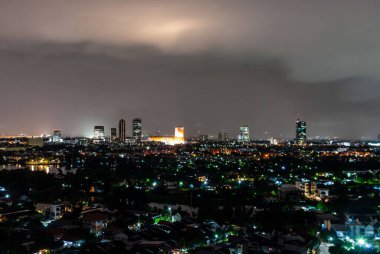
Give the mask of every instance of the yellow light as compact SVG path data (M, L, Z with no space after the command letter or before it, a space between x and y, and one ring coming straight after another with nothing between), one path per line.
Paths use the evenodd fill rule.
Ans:
M175 127L175 137L178 138L184 138L184 127Z

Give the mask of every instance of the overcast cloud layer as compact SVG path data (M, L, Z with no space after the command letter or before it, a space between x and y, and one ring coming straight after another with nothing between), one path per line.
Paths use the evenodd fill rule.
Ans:
M107 128L116 127L120 118L142 117L145 133L171 133L174 125L183 125L189 135L204 134L215 134L219 131L227 131L236 136L239 125L248 124L255 137L293 137L295 120L298 114L308 122L309 136L374 137L380 132L380 32L380 2L376 1L133 1L10 1L0 1L0 133L13 134L24 132L31 134L50 133L53 128L61 128L66 135L90 135L94 124L104 124Z

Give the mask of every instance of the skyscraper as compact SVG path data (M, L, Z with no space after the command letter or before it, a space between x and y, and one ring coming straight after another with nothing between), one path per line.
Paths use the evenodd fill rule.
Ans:
M111 128L111 136L110 134L111 141L113 141L114 142L117 138L117 129L115 128Z
M101 141L104 141L105 137L104 132L104 126L94 126L94 134L93 139L95 143L97 143Z
M134 140L137 141L141 141L142 137L142 120L138 118L134 118L136 119L133 119L133 131L132 135Z
M61 142L62 140L61 136L62 136L61 130L57 129L55 131L54 129L52 140L52 142L57 143L57 142Z
M220 132L218 134L218 139L216 140L220 141L224 141L223 138L223 134L224 133Z
M228 133L224 132L219 132L218 135L218 141L227 141L229 140Z
M296 144L301 145L305 145L306 143L306 122L304 121L300 121L300 120L298 117L296 124Z
M229 141L229 134L226 132L224 132L223 135L223 140L225 141Z
M122 118L119 122L119 140L122 142L124 142L126 138L126 121L123 119Z
M240 127L240 133L238 139L241 142L249 142L250 138L249 129L248 125L243 125L245 126Z

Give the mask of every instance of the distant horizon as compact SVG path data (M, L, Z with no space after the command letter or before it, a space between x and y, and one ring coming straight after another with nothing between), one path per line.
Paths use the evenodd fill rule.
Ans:
M88 135L84 134L65 134L65 130L58 128L53 128L50 132L46 132L39 134L26 132L16 133L15 132L11 133L0 132L0 138L11 137L32 137L41 137L45 136L47 137L52 136L54 130L62 130L62 136L66 138L76 138L74 137L92 138L94 126L104 126L105 130L105 136L109 138L111 128L116 128L118 133L117 121L115 125L109 128L105 125L96 124L89 128ZM144 119L138 118L142 120L142 128L143 136L174 135L174 128L177 126L183 126L185 129L185 138L193 138L198 137L201 135L206 135L211 138L217 139L218 133L228 133L230 139L237 139L239 134L239 127L242 127L237 125L235 132L221 131L216 131L213 133L194 133L188 134L186 126L181 125L177 125L173 126L172 132L168 131L155 130L147 132L144 131ZM333 136L329 136L311 135L307 134L307 140L339 140L366 141L377 140L380 134L373 136L347 137ZM255 135L251 126L248 125L250 133L250 140L268 140L272 138L280 140L293 140L295 137L295 123L294 125L294 136L281 136L283 135L275 136L268 136L269 134L264 132L262 136ZM132 124L128 125L129 121L124 118L119 118L126 120L126 137L132 137ZM307 133L308 133L310 124L306 121L307 127ZM136 118L131 118L131 123ZM302 121L304 119L299 119Z

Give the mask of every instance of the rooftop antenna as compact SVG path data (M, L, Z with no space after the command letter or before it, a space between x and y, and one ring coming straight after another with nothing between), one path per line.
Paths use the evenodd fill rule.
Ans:
M300 114L298 112L297 117L297 122L301 121L300 120Z

